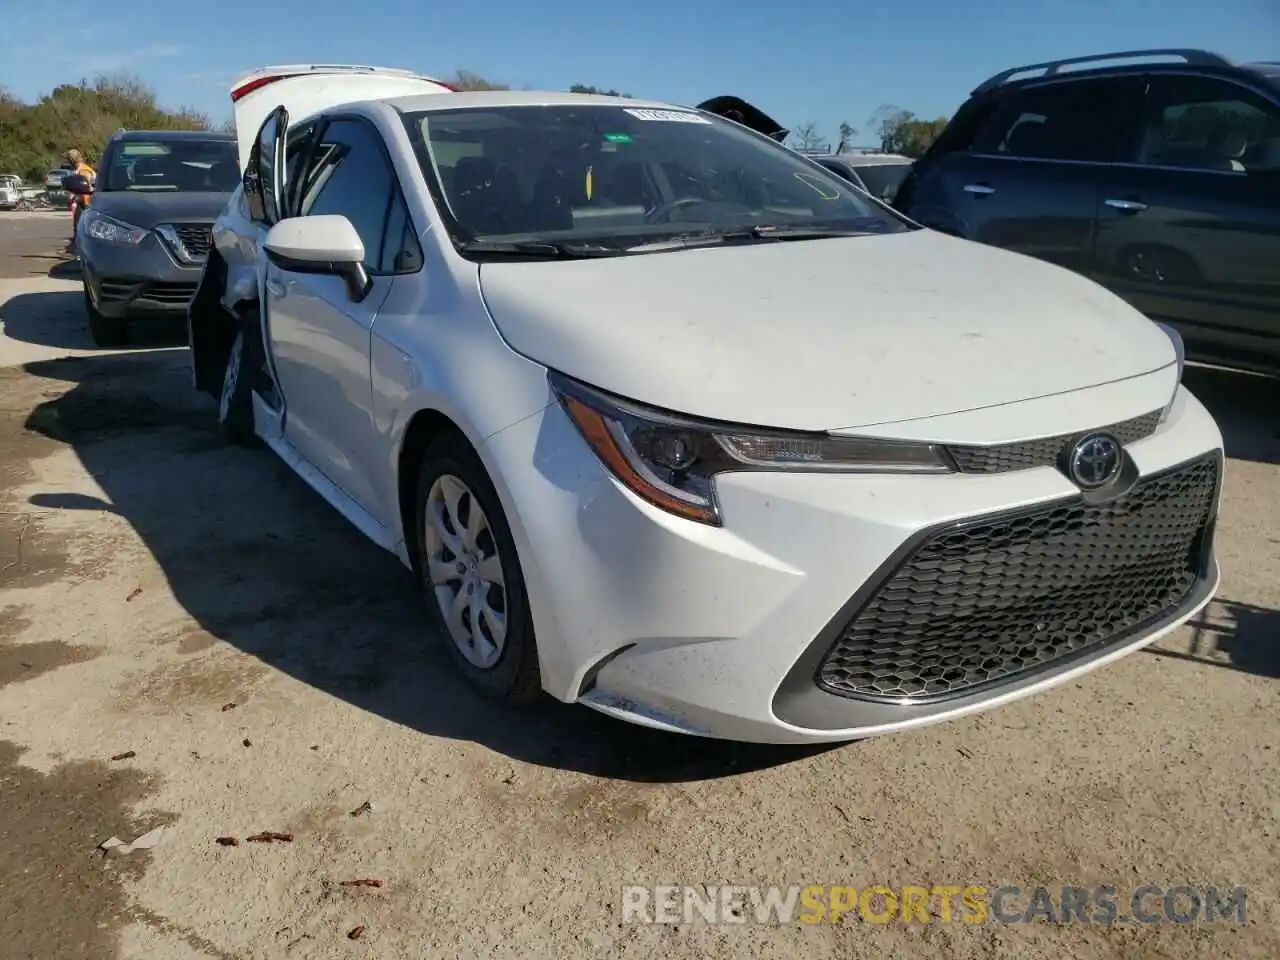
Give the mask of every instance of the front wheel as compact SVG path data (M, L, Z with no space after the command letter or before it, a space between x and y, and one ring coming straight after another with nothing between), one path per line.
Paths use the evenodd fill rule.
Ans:
M446 435L432 442L424 453L418 476L416 504L416 558L430 615L457 668L475 688L488 697L516 703L530 703L542 693L534 629L515 545L499 498L478 456L459 435Z
M252 393L253 352L244 328L238 331L230 349L219 394L218 421L225 437L231 442L240 445L251 445L255 438Z
M107 317L97 310L86 286L84 290L85 307L91 338L96 346L106 348L125 346L128 340L126 323L122 319Z

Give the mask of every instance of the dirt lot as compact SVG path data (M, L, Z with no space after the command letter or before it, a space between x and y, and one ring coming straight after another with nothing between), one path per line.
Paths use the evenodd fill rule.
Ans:
M89 350L74 269L52 257L66 230L65 217L0 219L0 462L0 917L0 957L79 958L579 957L1272 958L1279 956L1280 662L1280 391L1274 381L1195 369L1186 378L1224 423L1231 455L1219 542L1225 583L1207 618L1165 643L1044 696L946 726L824 750L764 749L661 736L553 702L519 713L478 703L458 684L427 634L408 573L365 541L268 453L227 448L214 432L211 404L191 392L184 349L168 346L101 356ZM1115 885L1122 903L1141 884L1247 887L1245 924L869 924L850 914L840 924L643 926L620 922L623 884ZM113 835L127 842L157 826L168 826L155 849L108 857L96 848ZM260 830L292 834L292 842L247 843ZM384 881L379 888L339 885L363 877Z

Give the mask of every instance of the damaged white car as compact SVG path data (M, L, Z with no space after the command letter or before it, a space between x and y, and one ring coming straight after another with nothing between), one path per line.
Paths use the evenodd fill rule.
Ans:
M194 377L234 439L260 438L353 524L419 574L439 634L462 673L484 694L522 702L545 692L640 724L692 734L770 742L838 741L941 721L1021 697L1095 669L1175 629L1209 601L1219 581L1212 540L1223 465L1221 433L1208 413L1181 384L1181 342L1098 285L1047 263L925 230L779 142L777 125L760 114L661 103L562 93L456 93L430 78L375 68L281 67L246 76L234 90L245 182L214 228L214 249L189 315Z

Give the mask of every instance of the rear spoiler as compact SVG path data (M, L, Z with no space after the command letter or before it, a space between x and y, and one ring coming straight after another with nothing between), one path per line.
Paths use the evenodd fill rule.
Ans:
M456 88L438 79L403 69L360 65L336 65L317 64L313 65L285 65L266 67L243 74L233 80L230 93L232 102L236 102L245 96L273 82L308 75L325 74L374 75L427 81L456 92Z
M454 87L440 80L404 69L359 65L325 64L294 64L264 67L238 76L231 84L230 97L233 104L241 170L245 165L254 140L263 121L278 106L284 105L293 122L348 102L419 94L456 92Z
M790 132L756 107L741 98L729 95L715 97L698 104L698 109L711 113L744 125L781 143L789 136Z

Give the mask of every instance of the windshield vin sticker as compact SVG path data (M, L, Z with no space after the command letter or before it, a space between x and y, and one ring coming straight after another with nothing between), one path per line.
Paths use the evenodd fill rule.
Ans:
M634 108L624 108L624 112L640 120L649 121L710 124L709 120L695 113L686 111Z

